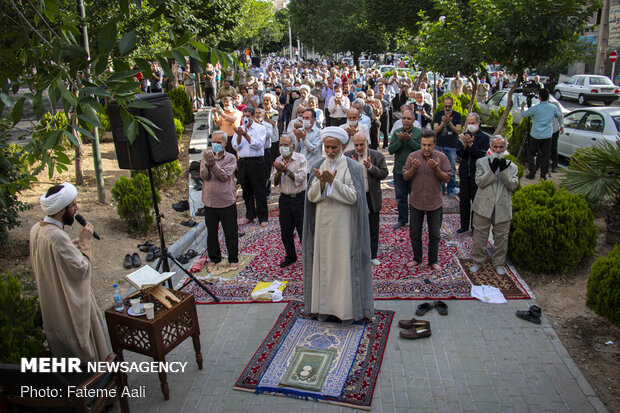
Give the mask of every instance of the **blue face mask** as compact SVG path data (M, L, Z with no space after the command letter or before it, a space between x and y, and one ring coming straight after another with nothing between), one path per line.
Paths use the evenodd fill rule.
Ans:
M361 88L358 87L357 89L356 87L356 91L359 92L361 91Z
M216 142L212 143L212 149L214 153L218 153L222 152L223 148L223 145L219 143L214 143Z

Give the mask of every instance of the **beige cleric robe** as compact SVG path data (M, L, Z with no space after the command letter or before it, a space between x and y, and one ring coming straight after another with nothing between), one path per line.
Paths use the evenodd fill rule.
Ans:
M335 164L337 172L329 196L325 196L328 190L326 185L325 192L321 194L320 181L314 180L307 194L309 201L317 204L316 214L313 264L311 313L328 314L333 315L343 320L353 319L353 302L351 286L352 282L351 278L352 272L351 261L344 252L352 250L353 219L356 213L357 194L347 165L346 158L342 157ZM331 170L328 159L320 165L320 170Z
M53 357L79 357L83 362L104 360L107 355L112 352L108 335L103 316L98 307L91 288L91 267L89 259L91 252L90 242L85 243L79 242L77 247L63 229L51 223L39 222L32 227L30 234L30 253L33 271L36 279L43 320L43 325Z

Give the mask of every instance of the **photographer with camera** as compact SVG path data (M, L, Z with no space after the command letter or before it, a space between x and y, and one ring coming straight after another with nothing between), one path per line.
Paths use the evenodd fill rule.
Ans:
M537 163L541 168L541 179L546 179L548 172L553 130L553 118L562 119L561 111L554 105L549 102L549 91L543 88L539 93L540 103L530 108L522 113L522 117L532 117L532 124L528 149L528 164L529 174L525 177L531 180L535 178ZM521 110L525 110L525 101L521 106ZM564 131L562 126L559 131ZM538 158L535 163L535 157Z

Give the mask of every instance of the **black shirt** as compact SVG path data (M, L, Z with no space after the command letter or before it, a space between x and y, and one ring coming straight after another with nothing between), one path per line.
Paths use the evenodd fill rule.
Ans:
M458 139L458 135L451 130L448 125L444 125L443 129L437 134L437 139L436 146L440 146L453 148L457 148ZM452 111L450 115L452 122L454 126L462 124L462 118L460 113ZM434 118L434 124L442 124L442 117L446 114L443 110L437 113Z

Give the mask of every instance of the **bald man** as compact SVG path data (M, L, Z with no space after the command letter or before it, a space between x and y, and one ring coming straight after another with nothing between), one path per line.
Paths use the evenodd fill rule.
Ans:
M358 132L353 136L354 150L345 152L345 157L353 159L360 163L364 170L364 181L369 214L369 221L371 248L371 263L374 265L381 265L377 257L378 251L379 228L380 214L382 203L381 180L386 178L388 174L388 170L385 157L380 151L369 148L367 138L363 132Z
M321 134L326 158L314 166L310 176L305 207L303 235L304 291L305 312L311 314L318 315L321 322L333 315L342 321L348 322L372 317L374 313L372 275L370 251L370 237L363 168L358 162L343 156L343 150L348 140L347 132L338 127L326 127Z
M370 140L369 129L364 125L359 122L361 115L358 109L354 108L350 108L347 112L347 123L339 126L346 131L349 138L345 148L345 152L352 150L354 150L354 146L353 137L357 132L362 132L370 145Z

